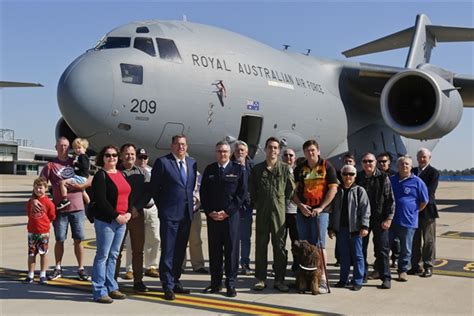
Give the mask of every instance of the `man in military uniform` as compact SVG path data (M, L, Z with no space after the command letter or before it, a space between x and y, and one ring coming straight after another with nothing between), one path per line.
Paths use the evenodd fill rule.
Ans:
M221 141L216 144L216 160L218 161L207 166L203 173L200 191L201 204L207 217L209 255L211 278L211 285L205 289L205 292L218 293L222 287L223 261L223 256L225 259L225 266L227 297L236 297L235 285L238 272L239 262L239 243L240 237L239 230L240 216L239 211L245 198L247 190L247 178L241 165L236 162L230 161L230 146L227 142Z
M268 263L267 252L268 243L271 237L274 259L274 267L275 277L274 288L282 292L286 292L290 289L284 283L287 260L287 251L285 247L285 223L286 201L292 197L294 186L293 174L291 168L286 164L278 160L280 152L280 143L278 139L274 137L270 137L265 143L266 160L256 165L252 171L249 184L250 190L251 200L256 209L256 263L255 274L257 281L253 288L254 290L259 291L263 290L266 286L265 282L267 274L267 265Z

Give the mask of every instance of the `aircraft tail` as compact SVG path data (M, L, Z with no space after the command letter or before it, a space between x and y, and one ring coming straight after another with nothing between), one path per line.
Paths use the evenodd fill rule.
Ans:
M411 27L376 40L342 52L345 57L352 57L401 48L410 47L405 67L415 69L419 64L429 63L431 54L431 50L435 47L437 42L451 42L474 41L474 28L450 27L446 26L432 25L428 17L423 14L419 14L416 18L415 26Z

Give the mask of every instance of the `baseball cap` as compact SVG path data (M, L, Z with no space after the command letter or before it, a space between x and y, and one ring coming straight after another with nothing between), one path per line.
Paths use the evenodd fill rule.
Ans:
M148 154L146 150L147 149L141 148L137 150L137 158L147 158L148 156Z

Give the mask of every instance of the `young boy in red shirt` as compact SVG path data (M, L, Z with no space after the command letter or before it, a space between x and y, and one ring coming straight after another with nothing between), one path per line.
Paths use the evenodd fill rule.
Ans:
M46 272L47 264L47 256L49 240L49 234L51 223L56 218L56 212L54 204L46 195L48 187L45 179L41 178L34 179L33 188L33 197L28 201L27 205L28 225L27 223L28 237L28 275L24 281L26 283L32 283L34 278L34 274L36 259L36 255L40 253L40 266L41 270L39 284L47 284ZM40 211L35 212L32 207L32 200L37 199L43 206Z

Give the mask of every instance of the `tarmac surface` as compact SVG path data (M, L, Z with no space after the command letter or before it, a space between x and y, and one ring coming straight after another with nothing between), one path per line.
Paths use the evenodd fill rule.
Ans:
M331 294L321 295L299 294L292 288L289 293L281 293L274 290L271 276L267 281L268 288L261 293L250 290L255 280L252 276L239 276L237 288L238 296L229 299L222 294L204 294L200 292L210 283L210 276L192 272L189 262L181 280L184 286L192 290L191 295L177 295L177 300L170 302L164 300L159 279L144 277L145 284L151 288L151 292L138 295L132 291L132 282L118 278L121 289L128 294L128 299L107 305L97 304L92 301L90 282L79 281L76 276L77 264L73 251L72 239L65 241L65 253L63 261L64 277L50 282L45 287L36 283L27 285L20 282L26 276L27 264L27 243L25 205L30 195L34 176L22 176L0 175L0 315L139 315L174 314L183 315L272 314L276 315L331 314L357 315L368 314L411 314L474 315L474 266L473 247L474 233L473 182L441 182L437 192L437 199L440 210L440 218L437 222L437 259L433 277L429 278L410 276L408 282L402 283L392 279L392 290L378 290L379 280L369 280L358 293L347 289L331 288ZM85 255L86 269L90 272L94 254L94 228L86 221L86 246ZM334 266L334 240L328 240L329 270L330 285L338 281L339 268ZM207 259L207 229L203 214L202 236L204 255ZM54 265L54 237L51 231L49 263ZM295 281L289 271L287 281L290 285ZM269 261L273 257L269 246ZM396 279L396 271L392 270L392 277ZM37 258L37 271L39 268L39 258ZM253 264L254 252L250 256ZM293 257L289 254L290 263ZM370 256L374 253L369 249Z

